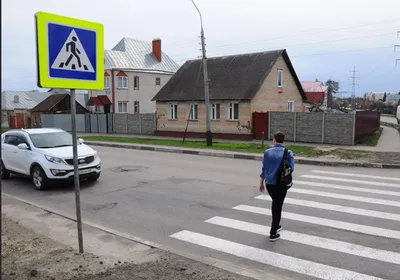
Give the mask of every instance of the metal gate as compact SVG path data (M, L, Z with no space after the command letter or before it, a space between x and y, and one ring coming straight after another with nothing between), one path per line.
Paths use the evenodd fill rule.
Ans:
M268 132L269 134L268 127L268 113L263 113L253 112L252 117L252 124L253 122L252 128L253 138L257 139L258 140L262 139L264 136L264 139L268 139Z

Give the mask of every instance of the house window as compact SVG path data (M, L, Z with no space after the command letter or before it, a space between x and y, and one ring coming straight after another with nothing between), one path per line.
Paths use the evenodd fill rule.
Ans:
M220 118L220 104L218 103L213 103L211 109L211 119L214 120L219 120Z
M191 107L191 109L189 113L189 120L198 120L198 104L192 104Z
M239 120L239 103L230 103L229 106L229 120Z
M118 76L117 79L117 88L128 88L128 78L124 76Z
M110 88L110 77L105 77L104 80L104 88L106 89Z
M294 102L292 101L288 101L288 112L294 112Z
M139 90L139 78L140 77L136 76L134 78L134 90Z
M178 110L178 105L176 104L170 104L169 111L169 119L173 120L177 120L178 118L177 112Z
M127 113L127 102L118 102L118 112L121 113Z
M277 86L279 87L283 87L283 70L279 69L278 71L277 82Z
M160 86L161 84L161 79L158 77L156 77L155 82L157 86Z
M139 113L139 101L135 101L134 104L134 113Z

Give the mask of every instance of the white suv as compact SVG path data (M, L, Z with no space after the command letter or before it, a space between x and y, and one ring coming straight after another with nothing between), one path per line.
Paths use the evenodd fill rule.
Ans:
M35 188L39 190L42 190L49 186L52 180L62 180L73 179L74 175L72 140L72 135L67 132L60 129L52 129L45 128L41 129L10 130L2 134L1 138L2 144L1 167L1 179L8 179L10 173L13 173L30 177ZM96 151L84 144L82 139L78 139L78 156L79 172L80 178L96 181L100 176L101 170L101 161Z

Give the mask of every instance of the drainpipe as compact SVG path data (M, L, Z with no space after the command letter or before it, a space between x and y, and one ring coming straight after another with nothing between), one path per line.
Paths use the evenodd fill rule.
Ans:
M115 110L115 93L114 78L114 71L115 70L111 69L111 83L112 99L112 106L113 110L112 113L113 113L117 112Z

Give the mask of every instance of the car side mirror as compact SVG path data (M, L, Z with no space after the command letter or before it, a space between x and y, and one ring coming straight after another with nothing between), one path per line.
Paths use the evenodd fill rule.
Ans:
M29 148L27 144L26 143L22 143L17 146L20 150L28 150Z
M80 144L83 144L84 143L84 139L80 138L78 140Z

